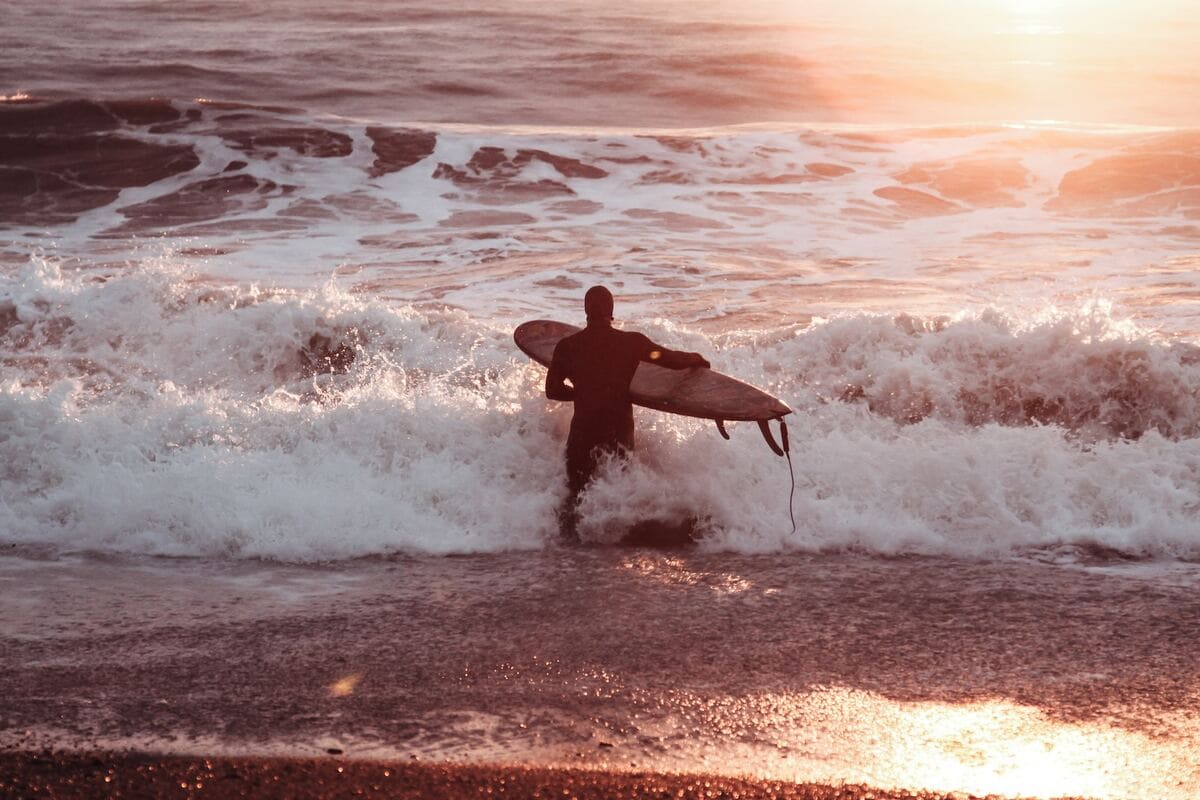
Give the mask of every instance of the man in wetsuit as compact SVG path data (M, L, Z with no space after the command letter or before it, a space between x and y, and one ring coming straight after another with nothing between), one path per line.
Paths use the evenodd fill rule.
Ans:
M564 537L576 539L577 509L579 495L591 479L601 459L607 454L624 454L634 448L634 422L629 387L639 363L644 361L671 369L708 368L710 363L697 353L671 351L656 344L641 333L622 331L612 328L613 296L604 286L593 286L585 295L586 328L561 340L555 348L546 381L546 396L553 400L574 402L574 411L567 444L566 461L569 495L559 517Z

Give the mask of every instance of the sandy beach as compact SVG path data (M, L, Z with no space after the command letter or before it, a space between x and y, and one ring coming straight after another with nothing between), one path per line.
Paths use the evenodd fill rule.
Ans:
M680 773L881 789L986 795L1190 798L1200 786L1196 710L1197 575L1194 569L974 562L839 555L746 556L605 549L475 557L372 559L326 566L13 553L0 560L5 623L0 671L6 772L12 782L60 776L57 793L112 768L129 791L154 785L148 766L157 763L185 784L199 776L205 757L266 779L281 768L307 788L335 780L335 753L366 787L379 765L402 764L423 798L450 780L485 791L501 773L471 764L512 764L587 772L519 771L525 787L567 788L581 796L622 796L659 780L688 792L688 779L649 777L649 773ZM780 789L773 783L728 784L749 797L861 797L868 790ZM46 763L30 756L46 747L58 752ZM173 762L126 752L189 756ZM229 797L243 785L223 782Z
M321 798L382 797L419 800L438 798L494 797L599 800L654 798L690 800L974 800L967 795L924 792L886 791L855 785L826 786L731 778L713 775L689 775L514 767L445 765L323 759L186 758L136 754L0 753L0 793L14 797L75 798L199 797L216 798Z

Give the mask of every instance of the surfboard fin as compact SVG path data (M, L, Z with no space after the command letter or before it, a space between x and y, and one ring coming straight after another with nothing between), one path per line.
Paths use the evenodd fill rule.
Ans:
M724 425L724 420L716 419L715 422L718 430L720 434L724 439L728 440L731 438Z
M778 456L783 457L785 454L784 450L779 446L770 430L768 420L758 420L758 425L764 439L772 451Z

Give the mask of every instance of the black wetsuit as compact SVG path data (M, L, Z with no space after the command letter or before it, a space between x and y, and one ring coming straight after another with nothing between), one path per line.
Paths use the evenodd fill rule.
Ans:
M574 402L574 412L567 444L566 461L569 492L564 528L573 530L573 510L579 494L591 479L600 458L609 453L621 453L634 448L634 422L629 387L639 363L645 361L672 369L709 366L700 354L668 350L656 344L643 334L616 330L606 321L590 320L585 329L561 340L555 348L546 383L546 394L550 399Z

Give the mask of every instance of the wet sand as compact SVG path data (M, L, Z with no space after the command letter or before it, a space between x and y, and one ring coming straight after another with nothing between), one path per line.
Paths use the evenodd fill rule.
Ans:
M1067 566L1027 561L982 562L847 555L740 556L636 550L550 551L469 557L375 559L305 567L246 562L55 555L26 550L0 556L0 744L17 774L38 768L28 753L144 752L229 760L326 757L330 749L357 763L442 763L454 766L415 769L422 787L460 778L485 787L498 773L470 765L503 764L586 770L598 796L621 796L649 773L678 773L979 795L1192 798L1200 795L1200 575L1196 566L1117 563ZM332 761L253 761L262 776L282 762L304 775L331 775ZM530 786L561 789L572 773L533 771ZM58 755L67 776L98 765ZM139 763L140 756L102 755L100 765Z
M680 800L941 800L952 796L928 792L884 791L856 785L826 786L731 778L713 775L684 775L494 766L433 765L328 759L214 759L102 753L24 753L0 755L0 795L13 797L74 798L196 797L217 798L344 798L370 796L419 799L479 797L570 798L577 800L610 800L671 797ZM969 796L955 793L952 800L971 800Z

